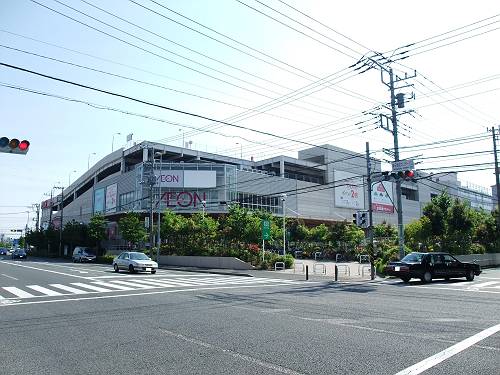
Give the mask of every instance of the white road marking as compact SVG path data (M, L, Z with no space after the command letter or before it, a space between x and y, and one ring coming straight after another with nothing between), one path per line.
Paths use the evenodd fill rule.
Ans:
M469 286L472 288L480 288L487 287L491 285L499 284L499 282L493 281L489 281L491 282L486 282L477 284L473 284Z
M16 287L3 287L3 289L10 293L15 295L16 297L23 298L30 298L35 297L35 296L31 294Z
M2 276L15 280L20 280L16 278L5 274L1 274Z
M86 294L91 292L89 292L84 290L71 287L66 285L60 284L50 284L50 286L66 291L75 294Z
M92 290L98 292L109 292L113 291L113 290L100 287L84 283L70 283L73 285L86 289Z
M399 372L394 375L414 375L419 374L453 356L457 354L484 339L500 331L500 324L486 329L440 352L418 363Z
M423 286L408 286L406 287L413 288L422 288L426 289L443 290L452 290L465 292L480 293L499 294L500 292L488 290L472 289L453 288L449 287L443 287Z
M40 268L24 265L19 264L11 262L0 261L0 263L2 263L14 266L21 267L25 268L32 269L45 272L53 273L66 276L81 278L87 279L87 277L76 275L66 273Z
M193 292L207 290L216 290L243 289L267 287L272 287L281 286L281 284L271 284L269 285L249 285L227 286L220 286L196 288L185 289L167 290L156 291L136 293L96 296L86 297L70 298L36 301L34 300L26 302L21 302L9 304L1 305L0 306L5 307L35 304L41 304L63 302L71 302L89 300L108 299L115 298L144 296L151 295L175 293L186 292ZM82 284L81 287L86 287L84 283L72 283L73 285ZM308 282L308 285L316 284L318 282ZM88 287L90 289L90 284Z
M27 285L28 288L32 289L48 296L60 296L63 294L56 291L37 285Z
M112 288L124 291L133 290L135 289L126 286L113 284L109 282L102 282L96 281L92 283L94 284L101 285L106 287L108 288Z
M149 285L140 284L140 280L134 281L113 280L107 283L106 282L106 286L110 286L115 287L117 283L120 288L122 285L126 287L130 287L132 289L148 289L153 287ZM127 290L125 289L124 289L122 290Z

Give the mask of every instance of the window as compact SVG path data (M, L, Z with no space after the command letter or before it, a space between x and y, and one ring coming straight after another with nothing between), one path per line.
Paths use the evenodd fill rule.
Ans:
M121 211L125 211L133 209L134 193L132 190L131 192L125 193L120 195L119 199L120 209Z

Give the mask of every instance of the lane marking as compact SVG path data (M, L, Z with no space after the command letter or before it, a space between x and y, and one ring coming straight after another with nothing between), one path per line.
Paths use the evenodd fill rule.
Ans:
M28 288L32 289L48 296L60 296L63 294L56 291L37 285L27 285Z
M160 331L167 335L192 344L197 345L210 350L221 352L239 360L241 360L262 367L266 369L271 370L285 374L296 375L305 375L292 369L281 366L273 363L267 362L251 356L247 355L228 349L216 346L212 344L193 338L188 337L162 328L159 328Z
M427 358L420 362L399 372L394 375L414 375L419 374L434 366L459 353L480 341L500 331L500 324L497 324L478 333L466 339L461 341L450 347L432 356Z
M473 288L478 288L489 287L487 286L498 284L498 282L494 281L491 281L482 283L476 284L474 284L469 287Z
M61 272L39 268L31 266L23 265L15 263L10 262L0 261L0 263L2 263L14 266L20 267L37 270L39 271L53 273L66 276L81 278L87 279L88 277L81 276L77 275L69 274Z
M66 285L60 284L49 284L50 286L69 292L75 294L86 294L91 292L87 291L80 289L74 288Z
M120 287L124 286L128 288L122 290L133 289L147 289L154 288L150 285L144 285L142 284L138 281L128 281L118 280L114 280L107 283L106 282L106 286L116 287Z
M113 290L100 287L88 284L82 283L70 283L73 285L86 289L92 290L98 292L112 292Z
M30 298L35 297L34 295L20 289L16 287L3 287L3 289L19 298Z
M5 274L0 274L3 276L17 281L20 280L16 278Z
M108 299L126 297L133 297L174 293L189 292L193 292L207 290L215 290L244 289L268 287L272 287L283 286L280 284L271 284L267 285L255 285L223 286L199 288L155 291L138 293L120 294L86 297L73 298L57 299L37 301L33 300L28 302L23 302L1 305L0 306L5 307L26 305L35 304L40 304L64 302L71 302L89 300ZM82 283L71 283L74 285L80 286L84 288L94 288L93 286ZM320 282L308 282L308 285L316 284ZM112 291L99 288L107 292Z

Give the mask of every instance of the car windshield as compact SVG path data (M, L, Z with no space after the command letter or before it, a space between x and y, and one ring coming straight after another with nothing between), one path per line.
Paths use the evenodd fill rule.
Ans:
M402 259L402 262L406 262L411 263L421 262L424 255L425 254L419 253L411 253L407 255Z
M137 260L149 260L149 259L145 254L141 253L130 253L130 259Z
M85 255L90 255L92 256L96 254L92 251L88 250L84 250L83 253Z

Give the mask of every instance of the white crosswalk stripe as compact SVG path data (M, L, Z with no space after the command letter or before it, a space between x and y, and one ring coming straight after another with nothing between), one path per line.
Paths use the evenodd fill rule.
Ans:
M27 287L48 296L60 296L63 294L56 291L37 285L28 285Z
M147 278L132 277L124 279L119 278L109 279L94 279L90 278L84 282L73 282L68 285L59 283L49 284L45 286L39 285L27 285L23 287L0 287L0 300L9 300L29 298L52 297L74 295L81 295L95 293L108 293L126 291L136 291L152 289L173 288L186 288L202 286L236 285L251 284L255 285L264 284L292 284L297 282L291 280L234 276L223 276L177 277Z

